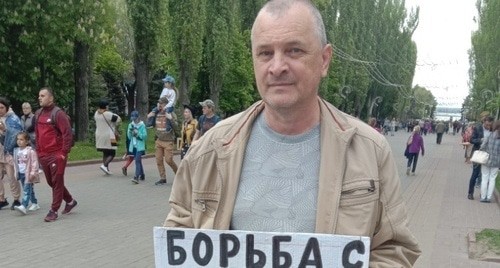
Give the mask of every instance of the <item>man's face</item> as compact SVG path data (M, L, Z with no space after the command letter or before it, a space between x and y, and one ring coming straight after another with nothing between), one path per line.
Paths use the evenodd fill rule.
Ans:
M310 105L312 101L316 102L318 89L321 78L327 75L328 68L332 54L332 49L330 45L322 46L314 27L310 12L300 4L294 4L286 13L279 17L264 11L259 14L255 22L252 34L252 55L255 74L258 90L263 100L274 109L283 109L296 108L301 105Z
M483 127L486 129L491 131L492 127L492 123L494 122L490 121L484 120Z
M32 108L29 106L23 106L22 109L24 115L28 115L32 112Z
M209 106L205 105L202 106L202 111L203 115L210 115L210 114L212 110Z
M158 103L158 109L161 111L163 111L165 108L167 104L165 103Z
M39 92L39 95L38 100L41 107L47 107L53 104L53 97L48 91L44 89Z
M8 110L8 108L1 103L0 104L0 117L1 117L5 116Z

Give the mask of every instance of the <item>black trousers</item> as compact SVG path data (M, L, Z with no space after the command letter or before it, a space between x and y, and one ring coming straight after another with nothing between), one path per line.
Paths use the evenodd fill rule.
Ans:
M418 153L409 153L407 167L410 168L413 162L412 172L415 172L418 160Z
M481 166L482 165L473 163L473 169L472 174L470 179L469 184L468 194L474 194L474 189L476 182L477 179L480 179L481 173Z
M442 138L443 137L443 133L437 133L437 142L436 140L437 144L441 144Z

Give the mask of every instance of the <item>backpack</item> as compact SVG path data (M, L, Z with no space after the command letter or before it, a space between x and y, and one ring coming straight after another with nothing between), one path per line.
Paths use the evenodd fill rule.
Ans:
M62 111L62 109L56 106L52 109L51 114L51 123L52 127L56 130L57 133L61 134L60 130L56 127L56 116L57 112ZM35 113L34 119L33 120L35 126L38 121L38 118L40 114L42 109L40 107ZM75 144L75 132L72 127L72 139L71 146L72 148ZM70 123L71 126L72 124L71 119L66 113L65 115L67 116Z

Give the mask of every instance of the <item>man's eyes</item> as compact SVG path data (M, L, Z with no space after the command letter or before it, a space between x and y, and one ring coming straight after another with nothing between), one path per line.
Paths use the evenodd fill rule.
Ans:
M304 52L305 51L300 48L293 47L295 48L290 48L285 50L285 54L292 57L300 55L304 53ZM257 56L262 57L268 58L273 56L275 52L272 50L263 50L259 52L258 52Z

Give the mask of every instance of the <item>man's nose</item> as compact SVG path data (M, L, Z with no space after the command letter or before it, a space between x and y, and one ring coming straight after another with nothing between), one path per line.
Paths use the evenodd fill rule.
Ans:
M271 64L269 70L272 75L278 76L287 71L288 69L288 64L286 56L282 53L275 53L271 61Z

